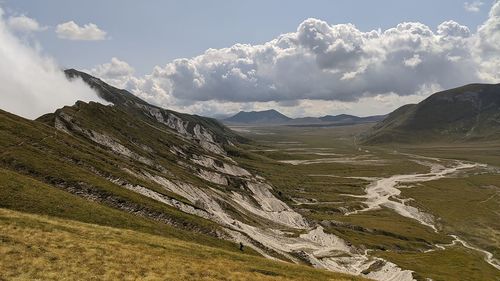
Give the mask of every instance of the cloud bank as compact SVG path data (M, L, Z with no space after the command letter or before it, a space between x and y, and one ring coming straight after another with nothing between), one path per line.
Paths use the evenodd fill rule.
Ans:
M0 10L0 109L28 118L35 118L45 113L52 112L56 109L66 105L73 105L77 100L105 102L100 99L93 90L80 80L68 81L63 73L52 59L48 57L41 56L36 50L14 36L4 19L1 7Z
M322 20L311 18L301 23L295 32L283 34L268 42L259 45L237 44L227 48L206 50L204 54L191 58L177 59L163 66L156 66L151 74L135 78L130 71L112 71L113 68L123 68L125 61L119 64L115 61L95 68L106 70L101 77L132 90L138 96L161 106L197 113L208 113L206 111L231 110L239 104L240 108L278 105L284 108L301 105L305 102L317 102L318 106L341 104L347 105L384 96L398 96L402 102L413 97L432 93L427 91L454 87L473 82L498 82L500 62L500 2L496 1L490 12L487 21L475 32L452 20L444 22L434 29L424 24L416 22L404 22L386 30L361 31L352 24L331 25ZM106 77L106 72L114 74Z
M69 21L64 23L58 24L56 28L56 33L58 37L62 39L75 40L90 41L105 40L107 33L99 28L96 24L91 23L80 26L73 21Z

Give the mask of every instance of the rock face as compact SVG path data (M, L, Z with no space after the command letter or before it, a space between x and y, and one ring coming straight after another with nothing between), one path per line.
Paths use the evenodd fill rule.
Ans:
M372 131L363 137L364 142L370 144L392 142L452 141L487 140L500 139L500 84L473 84L436 93L418 104L406 105L394 111L386 118L375 126Z

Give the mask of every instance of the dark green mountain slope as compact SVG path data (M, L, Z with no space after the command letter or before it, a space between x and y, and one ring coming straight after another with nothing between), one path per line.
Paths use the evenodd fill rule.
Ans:
M414 143L440 141L466 141L500 139L500 84L471 84L465 86L436 93L418 104L406 105L394 111L386 118L375 126L362 140L366 143L371 144L393 142L401 142Z
M64 132L40 122L28 120L0 110L0 213L1 235L0 280L83 280L152 279L185 280L209 278L215 280L234 274L236 279L271 280L275 274L284 280L363 280L345 275L315 270L309 267L276 262L256 256L256 252L247 246L242 253L236 244L227 240L221 225L202 217L204 207L168 190L161 183L177 183L181 177L186 191L195 180L205 189L211 189L213 185L185 170L164 152L154 158L161 162L156 165L148 165L133 157L94 142L86 135L87 129ZM80 125L88 121L75 121L87 114L96 113L112 118L120 115L120 109L96 104L79 103L75 106L62 109L58 114L75 114L73 121ZM157 139L172 143L185 141L182 147L190 144L190 151L202 154L203 149L186 137L179 138L173 131L165 134L158 133ZM256 268L273 275L269 276L256 273ZM100 119L96 118L94 128L99 127ZM45 116L46 120L56 120L56 117ZM161 163L170 163L165 167L160 167ZM179 155L178 161L187 159ZM154 153L149 151L147 156L152 157ZM156 142L152 147L161 148ZM200 215L188 214L189 210ZM129 122L135 119L122 119ZM110 134L113 130L104 132Z
M114 226L130 228L147 228L156 233L156 225L172 227L191 233L183 236L200 242L238 249L231 243L245 241L249 253L255 253L252 248L266 254L289 260L272 249L266 248L246 234L255 227L284 226L274 216L292 216L293 221L284 227L305 225L304 219L274 197L272 187L262 178L241 167L228 155L232 152L237 153L239 149L235 143L247 141L213 119L183 114L153 106L137 98L126 91L114 88L96 78L74 70L66 71L69 77L80 76L112 105L80 102L57 110L53 113L44 115L35 121L27 120L4 111L0 112L0 169L4 172L0 176L4 183L11 183L14 178L20 185L5 184L2 188L2 193L8 195L0 197L0 207L51 215ZM107 214L92 216L84 211L92 212L92 208L80 198L96 203L101 207L95 209ZM121 212L134 215L135 221L129 224L115 217ZM33 182L37 190L25 189L25 182ZM276 205L270 207L256 200L271 200ZM75 196L82 206L71 208ZM49 202L63 202L56 205Z
M233 143L245 140L213 119L174 112L150 105L126 91L115 88L90 75L74 70L69 70L65 72L70 77L80 76L105 99L115 105L78 102L73 106L67 106L53 113L44 115L34 122L0 110L0 177L1 187L0 206L23 211L46 214L107 225L137 229L147 228L149 232L160 233L165 232L168 226L188 232L180 236L201 241L209 239L212 243L230 245L218 239L222 233L220 225L210 220L204 211L193 202L165 187L169 185L176 188L178 184L194 184L202 186L221 188L223 183L230 188L232 175L215 172L229 166L233 174L243 169L227 164L226 148L233 147ZM102 207L93 207L81 199L93 202ZM34 187L26 189L25 183ZM95 217L89 213L96 211ZM62 202L55 205L49 202Z

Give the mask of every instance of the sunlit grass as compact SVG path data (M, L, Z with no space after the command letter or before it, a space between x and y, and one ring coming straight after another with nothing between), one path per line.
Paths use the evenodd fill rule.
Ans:
M359 278L277 261L271 261L261 257L250 256L171 238L167 238L138 232L28 214L4 209L0 209L0 242L0 279L17 280L192 280L363 280Z

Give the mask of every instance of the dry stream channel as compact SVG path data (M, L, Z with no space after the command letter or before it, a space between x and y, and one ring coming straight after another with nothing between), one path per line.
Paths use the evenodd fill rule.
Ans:
M407 204L413 198L401 198L401 192L400 188L410 188L416 183L436 180L447 177L462 175L475 169L485 169L488 165L476 163L459 161L444 161L440 159L407 154L406 155L410 160L429 167L430 171L426 173L401 174L383 178L371 177L350 177L366 180L370 182L365 189L365 195L359 195L343 194L346 196L359 198L363 200L364 208L344 213L347 216L368 211L380 209L382 206L388 208L405 217L413 219L426 226L432 228L434 232L438 232L433 215L426 213L411 205ZM365 165L377 163L384 163L384 160L374 159L368 156L324 158L309 160L288 160L280 162L295 165L304 165L324 163L348 163L361 165ZM443 250L447 247L454 246L459 244L469 249L480 252L484 256L484 260L489 264L500 271L500 262L494 258L493 254L485 250L473 246L456 235L452 234L449 236L453 238L453 242L445 245L434 245L435 248L427 251ZM309 176L326 177L337 177L334 175L329 175L314 174ZM414 278L407 276L409 281ZM313 150L310 154L316 154ZM391 276L385 276L390 280ZM315 204L320 204L323 202L318 202Z

